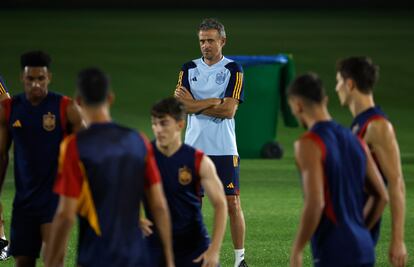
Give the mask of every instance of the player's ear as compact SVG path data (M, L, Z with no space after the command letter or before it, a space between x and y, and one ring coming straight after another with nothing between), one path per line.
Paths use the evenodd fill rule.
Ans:
M180 130L184 129L185 125L185 120L179 120L178 122L178 126Z
M346 87L349 91L353 91L351 90L355 89L356 84L354 80L350 78L349 78L345 80Z
M326 95L322 101L324 105L328 105L329 99L328 95L327 97Z
M298 114L301 109L299 101L300 100L296 97L289 97L288 102L291 110L293 114Z
M222 47L224 47L226 43L226 37L222 37L221 39L222 45Z
M108 94L107 99L107 103L111 106L114 102L115 100L115 96L111 90Z

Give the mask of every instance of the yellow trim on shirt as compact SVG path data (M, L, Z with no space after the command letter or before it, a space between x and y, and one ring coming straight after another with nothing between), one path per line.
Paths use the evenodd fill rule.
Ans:
M82 173L83 179L82 189L78 201L78 213L82 216L86 218L89 223L90 227L93 229L97 236L101 236L102 235L96 209L95 206L90 188L84 165L79 161L79 166Z

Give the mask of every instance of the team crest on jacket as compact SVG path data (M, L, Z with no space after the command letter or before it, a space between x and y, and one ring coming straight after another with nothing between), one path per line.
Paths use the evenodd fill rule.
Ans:
M178 174L178 179L180 184L183 185L188 185L192 180L192 176L191 171L188 167L184 166L184 167L179 169Z
M223 84L226 78L226 74L224 72L220 72L216 74L216 83L220 85Z
M43 128L47 131L53 131L55 129L56 125L56 116L50 112L47 112L49 113L43 115Z

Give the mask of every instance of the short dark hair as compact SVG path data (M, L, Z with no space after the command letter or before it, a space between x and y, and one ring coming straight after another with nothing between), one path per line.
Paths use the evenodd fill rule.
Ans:
M87 105L99 105L104 103L109 93L109 85L110 83L109 78L103 71L95 67L87 68L80 71L77 78L77 86L78 94Z
M325 91L323 87L322 81L316 73L309 72L305 74L298 76L291 84L288 89L288 96L298 96L303 98L313 103L321 104L325 97Z
M344 79L350 79L354 80L358 88L361 93L368 94L372 92L373 88L379 77L379 67L373 63L369 57L362 56L360 57L351 57L338 61L337 66L337 70Z
M175 98L173 97L169 97L161 100L155 104L153 106L151 110L151 115L156 118L160 118L164 117L168 115L172 117L177 121L180 121L185 119L186 113L184 104Z
M30 51L25 53L21 55L20 64L21 62L21 68L23 71L25 67L45 67L50 68L51 60L50 56L46 53L42 51L38 50L36 51Z
M216 19L214 18L205 18L200 24L198 30L201 31L205 31L213 29L217 30L220 36L225 38L226 36L224 25Z

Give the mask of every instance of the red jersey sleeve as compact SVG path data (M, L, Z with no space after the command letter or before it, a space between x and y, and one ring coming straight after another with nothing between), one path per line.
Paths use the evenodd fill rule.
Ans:
M63 140L61 144L60 150L58 172L56 181L54 187L54 192L60 195L76 198L80 195L82 187L83 179L84 179L82 170L81 169L81 164L77 147L76 136L74 135L70 135Z
M61 98L60 105L60 114L61 126L63 130L64 133L67 134L67 122L68 124L67 115L67 110L68 106L72 103L72 99L66 96L64 96Z
M204 154L201 150L196 150L195 153L195 171L198 176L200 176L201 161L202 161Z
M147 153L145 161L145 188L147 188L151 186L160 182L161 181L161 177L156 162L153 149L152 146L148 140L145 135L141 134L141 136L144 141L147 151Z
M8 124L10 119L11 111L12 102L12 98L7 98L9 99L5 99L1 102L0 103L1 104L4 111L5 119L6 119L6 123Z

